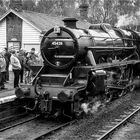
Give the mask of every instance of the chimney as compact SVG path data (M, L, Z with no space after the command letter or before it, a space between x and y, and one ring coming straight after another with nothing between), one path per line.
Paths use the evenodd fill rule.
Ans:
M80 12L80 16L82 20L83 20L87 19L88 11L88 4L82 4L79 6Z
M18 12L21 12L22 10L22 0L10 0L10 4L9 7L14 10Z
M76 26L76 22L79 21L75 18L67 18L63 19L64 24L66 27L73 28L78 28Z

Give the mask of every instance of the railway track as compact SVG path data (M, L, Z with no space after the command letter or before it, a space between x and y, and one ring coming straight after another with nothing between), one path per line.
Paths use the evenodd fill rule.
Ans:
M34 140L39 140L43 139L53 133L61 129L63 129L63 128L76 122L76 120L72 120L74 121L70 121L60 125L53 127L55 128L48 129L48 131L47 131L43 134L40 135L33 139Z
M15 137L18 137L20 139L24 137L24 139L34 140L38 140L43 139L47 137L51 134L52 134L58 130L60 130L67 126L72 124L76 122L76 120L64 122L60 121L41 119L40 120L38 115L37 115L33 118L31 118L10 126L2 129L0 131L0 138L7 139L15 139ZM17 130L19 130L21 129L23 130L21 134L21 132L17 133ZM24 131L26 132L23 132Z
M53 121L51 120L45 120L38 119L39 115L35 115L37 116L32 117L10 126L2 129L0 129L0 138L4 138L2 137L3 133L2 132L6 133L5 132L7 131L8 132L11 128L13 132L14 128L15 130L15 134L18 128L19 130L21 126L27 128L25 127L30 126L28 131L21 133L23 134L18 134L18 137L19 139L23 137L22 135L25 133L27 136L25 139L35 140L46 139L52 134L58 130L60 130L67 126L72 124L76 122L77 120L70 121L62 123ZM132 118L136 115L135 114L139 112L140 110L140 104L136 104L130 108L129 109L129 110L123 113L117 118L114 119L114 121L108 122L110 123L103 128L105 129L100 129L97 134L93 134L91 139L96 140L104 140L108 138L113 132L121 126L126 123ZM30 127L34 128L32 132L30 134ZM14 139L12 135L10 138L10 136L6 134L8 136L9 136L8 138ZM15 135L17 135L16 133ZM39 133L36 133L37 132Z
M19 102L15 100L15 101L8 102L6 103L0 104L0 132L1 132L8 129L13 127L14 126L19 125L25 122L24 121L20 122L22 121L18 122L18 120L20 120L24 118L28 118L26 117L31 116L23 107L22 108ZM27 119L25 120L28 121Z
M128 109L130 110L123 113L125 114L120 115L118 118L114 119L114 121L109 122L108 125L104 126L104 128L99 130L98 133L92 135L92 140L107 140L105 139L109 138L109 136L123 125L125 124L137 114L140 110L140 104L138 104L134 105L131 109Z
M25 119L21 121L14 123L10 124L12 125L6 126L0 129L0 132L2 132L15 127L28 122L33 120L37 118L38 117L40 116L38 115L34 115L36 116L32 116L28 117ZM17 117L21 119L22 118L28 115L27 113L21 113L23 114L16 115L16 118ZM15 116L14 117L12 119L15 118ZM10 118L11 119L12 115ZM8 120L7 118L6 120Z
M21 103L16 100L12 101L6 103L0 104L0 121L1 123L3 119L4 121L4 118L7 118L12 115L19 114L20 114L26 111L20 104Z
M5 133L4 135L10 130L11 132L11 128L14 132L14 128L15 130L15 134L17 130L18 129L20 129L21 125L26 128L28 126L33 126L31 127L35 129L31 132L32 133L26 132L25 133L27 136L25 139L28 139L29 136L29 140L35 140L49 138L47 137L52 136L49 134L52 134L58 130L60 130L67 126L72 124L76 122L76 120L71 121L62 123L53 122L48 120L43 120L43 123L38 121L42 121L36 118L38 118L37 114L36 116L31 117L27 119L26 119L14 124L1 129L0 127L0 138L2 138L3 133ZM140 111L140 105L138 102L133 105L125 112L120 113L120 115L115 118L108 123L106 123L103 129L101 127L98 131L98 133L90 135L91 136L91 140L104 140L108 138L113 132L121 126L126 123L132 118L133 118L136 113ZM24 132L22 134L18 134L18 135L19 139L23 137L24 136L22 136ZM8 138L11 138L11 140L13 136L10 137L8 134L6 135L9 136ZM27 131L28 131L31 129L29 128ZM34 133L37 132L39 132L36 134ZM7 108L9 107L5 107L5 109ZM3 108L2 106L0 109ZM38 127L36 126L41 125ZM1 119L0 121L1 123ZM33 132L34 130L35 132ZM11 104L10 105L11 107ZM23 115L24 117L24 114Z
M0 139L3 138L3 133L7 132L12 129L13 131L16 127L17 128L24 125L28 125L28 123L34 122L36 123L38 117L39 119L39 115L36 115L27 113L25 109L21 108L18 101L11 101L6 103L0 104ZM37 135L33 134L34 136L30 139L36 139L34 140L41 139L47 136L52 133L75 122L76 121L73 121L62 123L51 122L47 121L47 123L45 120L45 131L42 132ZM41 127L37 130L40 131ZM36 124L39 125L39 124L40 123ZM41 126L42 122L40 125ZM34 126L33 128L35 128Z

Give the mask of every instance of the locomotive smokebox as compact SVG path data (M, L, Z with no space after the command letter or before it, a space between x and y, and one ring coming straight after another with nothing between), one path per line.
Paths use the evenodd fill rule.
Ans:
M64 25L69 28L75 28L73 29L77 28L76 23L78 20L75 18L65 18L64 20L63 18Z
M87 31L86 33L84 29L82 31L81 29L77 30L76 23L78 20L75 18L66 18L63 20L65 27L60 26L56 26L53 28L46 32L42 39L40 49L41 47L41 53L46 65L48 65L53 68L56 69L64 69L69 68L77 61L81 58L83 58L86 56L86 52L88 52L84 49L88 46L91 46L90 43L92 41L89 37L81 37L81 33L82 35L83 36L87 36Z

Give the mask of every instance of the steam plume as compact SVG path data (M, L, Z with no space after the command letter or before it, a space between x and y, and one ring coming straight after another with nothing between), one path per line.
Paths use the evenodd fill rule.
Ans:
M81 107L86 114L90 113L94 114L93 113L97 112L99 107L101 106L101 102L99 101L94 102L96 103L83 103L81 106Z
M118 19L118 23L115 25L118 27L126 26L133 25L138 25L139 23L138 18L137 20L136 16L132 15L130 17L127 13L126 15L119 16Z

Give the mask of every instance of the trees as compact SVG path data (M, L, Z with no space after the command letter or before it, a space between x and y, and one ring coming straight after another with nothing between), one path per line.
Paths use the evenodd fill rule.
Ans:
M50 14L50 12L53 7L55 3L55 1L51 0L41 0L37 3L36 7L36 11L42 13Z
M136 31L139 27L140 29L140 13L139 15L140 11L139 13L140 9L140 1L138 0L118 0L118 2L116 6L118 10L117 9L118 16L117 23L115 23L119 26L124 26L132 29L136 29Z
M33 0L23 0L22 3L22 9L24 10L35 11L36 7L35 1Z
M6 1L2 0L0 0L0 15L4 14L6 12L7 8L6 3L7 5Z
M116 5L117 5L117 1L115 0L104 0L103 8L104 10L103 22L109 23L114 26L115 25L117 21L117 17L118 15Z
M129 25L129 27L134 29L137 28L138 28L140 21L140 1L138 0L89 0L88 4L90 5L89 8L89 21L93 23L100 23L105 22L109 23L114 26L114 25L125 26Z
M103 6L103 1L101 0L93 0L95 1L90 1L89 4L90 5L89 8L89 18L90 22L95 23L99 23L103 22L104 16L104 11L105 13Z
M22 0L22 9L25 10L35 11L37 12L49 14L57 16L63 16L80 17L79 13L79 6L82 4L87 4L89 5L88 9L88 14L86 20L87 20L92 23L100 23L104 22L109 23L114 26L114 25L118 25L122 26L122 24L124 25L128 25L128 23L130 27L138 28L138 25L140 25L140 0ZM0 0L0 13L2 13L6 11L8 9L9 5L9 1L5 0Z
M40 0L37 5L36 7L36 11L39 12L45 13L53 15L66 16L70 16L74 14L75 6L75 0Z

